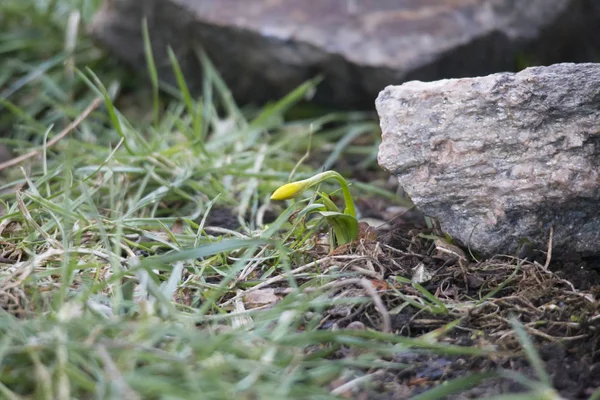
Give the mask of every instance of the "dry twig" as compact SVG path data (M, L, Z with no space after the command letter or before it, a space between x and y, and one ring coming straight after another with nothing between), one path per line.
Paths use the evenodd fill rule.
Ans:
M553 229L551 226L549 234L548 248L546 260L544 267L547 271L550 264L552 256L552 251L553 233Z

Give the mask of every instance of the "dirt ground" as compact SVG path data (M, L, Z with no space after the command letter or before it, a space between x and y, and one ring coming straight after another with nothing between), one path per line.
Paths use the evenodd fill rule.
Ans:
M408 306L391 315L392 330L398 334L415 337L431 333L458 319L460 323L442 337L441 342L457 345L491 347L503 352L504 356L487 359L462 357L433 356L429 353L412 351L399 354L392 361L409 364L410 368L399 372L387 371L381 373L372 388L363 393L362 399L394 399L411 397L445 381L475 372L483 372L501 368L519 372L535 380L535 375L522 353L522 349L508 321L511 316L517 316L533 341L557 390L565 399L587 399L600 385L600 293L600 259L576 259L551 261L547 267L544 262L523 260L507 256L499 256L485 260L461 259L441 250L429 237L436 232L424 227L422 217L414 209L408 211L392 219L392 224L378 233L376 242L359 244L354 251L375 258L383 267L383 281L390 282L390 276L412 277L417 268L425 269L432 276L421 285L447 305L448 314L434 314ZM524 387L506 379L492 379L453 399L481 398L493 395L524 391ZM390 217L381 201L362 200L358 207L368 211L366 216L388 221ZM372 322L378 314L367 311L355 317L367 326L378 328ZM398 306L398 297L384 292L382 296L389 311ZM397 288L407 295L414 290L411 286L402 285ZM486 295L490 296L484 303L477 304L478 299Z

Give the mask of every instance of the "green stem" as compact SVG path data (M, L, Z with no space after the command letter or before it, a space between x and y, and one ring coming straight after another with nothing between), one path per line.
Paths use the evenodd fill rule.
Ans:
M308 178L312 181L310 186L316 185L321 182L332 178L338 181L341 187L343 194L345 205L346 207L343 213L356 218L356 212L355 207L349 188L347 181L336 171L327 171L322 173L318 174L311 178Z

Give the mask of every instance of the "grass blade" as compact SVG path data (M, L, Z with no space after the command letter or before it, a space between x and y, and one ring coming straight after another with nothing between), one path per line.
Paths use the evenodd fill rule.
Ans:
M516 317L510 318L511 325L515 331L516 335L522 346L529 361L536 372L541 382L548 388L552 388L552 382L550 377L546 371L544 364L530 339L523 327Z
M142 34L144 46L144 54L145 54L148 71L152 86L152 98L154 121L154 127L158 129L160 116L159 105L159 85L158 74L155 63L152 48L150 37L148 29L147 19L145 17L142 22Z
M436 387L411 398L411 400L433 400L444 399L453 394L475 387L480 383L488 379L499 376L494 372L486 372L484 373L476 373L444 382Z

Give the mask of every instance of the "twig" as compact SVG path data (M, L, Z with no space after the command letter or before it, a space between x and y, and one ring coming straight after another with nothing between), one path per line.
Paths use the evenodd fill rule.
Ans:
M553 233L553 229L554 228L550 227L549 239L548 244L548 250L546 260L544 267L545 271L546 269L547 271L551 260L552 254L552 249Z
M99 106L102 100L101 98L96 98L78 117L56 136L49 141L47 143L45 147L48 148L54 145L84 121L89 115L92 112ZM12 159L6 162L0 164L0 171L14 166L30 158L37 156L41 151L41 149L37 149L30 152Z
M346 392L350 392L358 388L363 384L369 381L375 377L382 375L384 371L382 370L378 370L373 373L358 377L332 390L330 393L332 395L345 397Z

